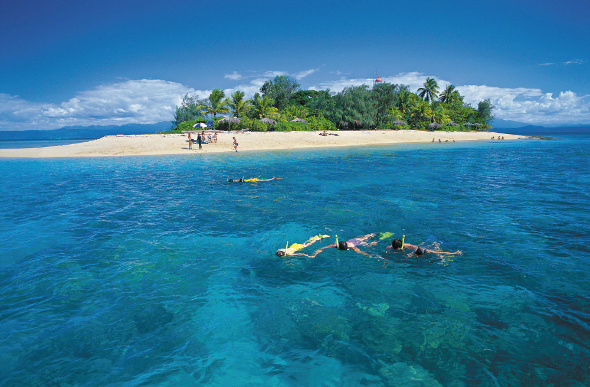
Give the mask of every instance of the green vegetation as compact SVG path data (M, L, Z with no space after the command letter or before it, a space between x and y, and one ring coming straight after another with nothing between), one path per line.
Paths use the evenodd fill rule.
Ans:
M272 80L266 81L252 99L245 99L245 93L239 90L232 93L231 98L227 98L222 90L214 89L208 98L201 100L185 95L180 106L176 108L172 127L175 132L191 130L196 123L212 121L217 130L234 130L249 129L255 131L316 131L320 130L401 129L457 131L462 130L484 130L490 128L493 107L490 100L480 101L476 109L464 102L463 98L453 85L447 85L441 93L435 79L427 78L423 86L413 94L407 85L380 83L371 88L366 85L349 87L338 93L328 91L300 90L300 85L293 79L287 76L277 76Z

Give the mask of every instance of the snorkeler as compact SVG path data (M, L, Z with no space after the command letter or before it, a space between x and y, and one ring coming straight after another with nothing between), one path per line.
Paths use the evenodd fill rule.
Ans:
M322 239L330 237L327 235L323 235L319 234L312 237L302 244L294 243L289 247L287 242L286 248L277 250L276 255L282 257L282 256L297 255L304 255L309 257L309 255L302 253L297 253L297 251L301 250Z
M455 252L447 252L434 250L430 250L423 247L419 247L405 242L405 234L402 239L403 240L397 239L393 239L391 246L387 246L386 249L392 249L395 251L404 250L405 247L409 250L413 250L414 255L420 255L432 253L432 254L447 255L460 255L463 253L459 250Z
M317 250L312 254L311 258L315 258L319 253L326 249L335 247L339 250L348 250L350 249L360 254L370 256L370 254L364 252L357 247L362 246L372 246L378 243L378 241L371 242L367 242L367 240L377 235L378 234L372 233L359 237L355 238L345 241L338 241L338 237L336 234L336 242L333 244L324 247Z
M256 182L269 181L277 179L281 179L282 178L272 177L274 178L266 179L255 178L243 179L245 178L237 179L229 179L226 181L231 182Z

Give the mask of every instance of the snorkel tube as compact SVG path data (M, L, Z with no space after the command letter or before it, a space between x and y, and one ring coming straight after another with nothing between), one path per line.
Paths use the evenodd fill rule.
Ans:
M288 254L288 250L287 252L288 247L288 243L290 242L287 241L285 249L285 256L289 255Z
M402 243L401 250L403 250L404 245L405 235L403 235L402 238Z
M336 238L335 244L337 249L339 249L339 244L338 237L337 235L335 236Z

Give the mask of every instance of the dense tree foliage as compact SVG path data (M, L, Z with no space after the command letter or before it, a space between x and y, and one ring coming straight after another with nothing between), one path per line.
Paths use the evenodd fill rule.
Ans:
M292 97L299 89L300 85L296 81L296 80L288 76L277 76L272 80L266 81L261 88L260 91L262 95L268 97L274 101L274 107L281 111L289 105Z
M200 100L186 95L176 110L173 123L177 129L187 127L183 122L192 121L200 117L212 116L218 128L218 114L230 114L238 120L223 124L219 127L237 129L247 128L260 131L275 130L328 130L377 129L459 130L486 129L493 118L492 112L493 106L489 100L480 101L476 109L463 102L463 98L453 85L447 85L439 95L439 86L434 78L427 78L424 84L416 93L411 92L408 86L383 82L371 88L366 85L347 87L342 92L334 93L327 90L299 90L299 86L295 80L286 76L278 76L264 84L252 99L245 100L245 94L241 91L234 91L229 99L225 98L224 92L218 89L213 90L208 99ZM308 123L296 122L301 119Z
M174 120L172 123L173 127L176 127L182 123L203 116L206 110L205 103L204 101L191 97L190 98L188 94L184 96L180 106L177 106L175 111Z

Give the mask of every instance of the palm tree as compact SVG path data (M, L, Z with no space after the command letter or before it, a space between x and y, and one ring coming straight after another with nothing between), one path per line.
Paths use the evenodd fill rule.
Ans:
M458 91L456 90L454 85L449 84L441 94L440 97L440 102L445 103L453 104L457 102L459 100L460 96Z
M229 103L230 108L233 110L233 117L239 117L251 109L251 100L244 100L245 93L238 90L231 94L231 100Z
M208 99L208 106L206 111L207 115L212 113L214 118L218 114L228 113L230 111L228 106L230 102L228 99L224 99L225 95L223 91L219 89L214 89Z
M449 118L444 107L439 103L437 104L432 109L432 118L433 122L440 123L438 124L445 125L449 120Z
M257 118L271 118L275 117L278 113L278 109L274 107L274 100L267 96L260 97L260 93L255 93L253 101L253 108L256 114Z
M439 87L435 79L428 77L425 82L423 88L419 88L418 91L418 95L422 98L427 102L432 102L438 95L438 91Z

